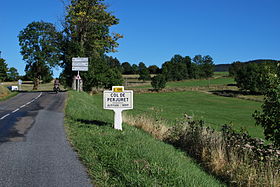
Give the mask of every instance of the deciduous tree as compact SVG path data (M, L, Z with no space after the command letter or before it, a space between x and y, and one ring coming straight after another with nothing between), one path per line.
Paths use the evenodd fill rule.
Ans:
M85 90L89 90L93 87L98 87L102 85L107 85L107 83L98 81L105 81L109 79L100 79L96 77L104 77L104 72L111 68L108 64L106 65L101 63L107 63L104 60L104 54L110 52L115 52L118 45L117 40L123 37L117 33L110 33L110 27L119 23L119 20L107 10L107 6L104 4L104 0L71 0L69 5L66 8L66 14L64 24L64 38L62 47L64 55L63 56L63 66L64 70L62 76L62 78L68 86L71 86L73 77L75 73L71 71L72 57L90 57L89 66L89 72L81 72L81 77L86 80L84 83ZM95 63L94 59L100 59Z
M33 22L29 24L26 28L21 31L18 37L19 39L19 43L21 47L21 51L20 51L23 56L23 58L26 62L26 71L30 71L34 82L34 90L38 89L39 82L45 74L50 72L44 70L48 69L49 71L53 67L58 66L61 54L59 49L61 38L61 34L56 30L55 26L51 23L41 21L39 22Z

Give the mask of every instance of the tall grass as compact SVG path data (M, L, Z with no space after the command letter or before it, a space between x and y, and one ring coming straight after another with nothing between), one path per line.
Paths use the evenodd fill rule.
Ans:
M203 126L203 121L193 121L189 119L183 121L175 126L169 128L165 127L165 122L155 121L146 116L139 116L135 117L131 116L125 118L128 123L143 129L150 133L154 136L175 146L186 152L199 162L210 172L226 181L232 186L280 186L280 150L270 145L264 145L264 143L258 139L252 138L247 133L236 133L233 129L228 126L224 126L221 133L210 128Z

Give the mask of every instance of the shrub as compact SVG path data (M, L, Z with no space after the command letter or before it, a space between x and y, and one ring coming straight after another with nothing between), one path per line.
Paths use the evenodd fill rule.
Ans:
M154 89L154 90L158 91L163 89L163 87L164 89L166 85L166 81L165 76L164 76L160 74L161 75L158 75L152 78L152 80L151 84Z

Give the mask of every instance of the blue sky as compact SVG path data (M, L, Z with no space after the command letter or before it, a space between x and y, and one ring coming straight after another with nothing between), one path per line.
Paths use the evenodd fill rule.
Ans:
M257 59L280 59L280 16L279 12L280 4L280 0L171 0L106 0L106 4L110 5L109 9L120 19L120 24L116 26L112 27L111 31L120 33L124 35L123 39L119 40L120 45L118 49L119 52L110 55L116 57L122 62L138 63L143 62L147 65L152 65L154 64L159 66L176 54L193 57L198 54L212 56L216 64L226 63L230 63L237 60L242 61ZM24 73L25 64L19 52L19 48L17 34L32 21L38 21L42 20L54 23L59 27L64 14L64 9L61 0L10 0L1 2L0 21L1 25L0 34L0 51L2 51L2 56L6 61L10 67L14 66L19 70L20 74ZM54 71L57 77L58 72Z

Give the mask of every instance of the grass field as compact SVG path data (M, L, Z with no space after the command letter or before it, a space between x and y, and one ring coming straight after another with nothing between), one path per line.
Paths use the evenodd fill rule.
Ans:
M235 82L233 78L229 77L219 77L217 78L213 78L208 80L206 79L189 80L179 81L175 81L167 82L166 87L167 88L173 88L190 87L208 87L212 86L223 85L234 84ZM150 89L152 88L151 84L145 84L141 85L137 85L131 88L141 88Z
M192 159L188 157L182 152L177 150L172 146L164 143L153 138L148 134L139 129L124 124L124 131L117 131L112 128L113 116L112 111L103 110L101 105L100 96L90 96L84 93L79 93L71 91L67 102L66 113L66 124L69 139L77 151L82 161L88 169L88 172L93 182L97 186L222 186L222 184L212 177L204 172Z
M129 114L136 115L142 114L150 116L157 119L166 120L169 125L174 125L183 118L185 114L192 116L196 119L204 120L208 126L219 130L223 124L232 124L235 129L238 130L242 128L248 131L251 136L264 138L261 126L255 126L255 122L252 116L253 111L260 109L261 103L259 102L252 101L235 98L217 96L212 94L190 91L186 92L157 93L134 94L134 109L126 112ZM102 95L96 95L94 97L99 106L102 106Z

